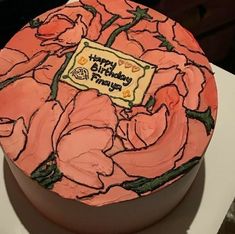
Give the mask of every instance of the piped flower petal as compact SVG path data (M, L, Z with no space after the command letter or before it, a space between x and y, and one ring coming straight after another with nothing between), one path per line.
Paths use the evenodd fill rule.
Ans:
M85 126L76 129L63 136L59 142L57 149L58 155L58 166L65 176L79 183L87 185L93 187L98 188L102 187L102 183L98 177L98 174L108 175L112 174L113 166L112 160L102 152L108 149L112 146L112 132L110 129L89 127L90 126Z
M24 148L26 144L27 140L27 131L25 127L23 118L19 118L18 120L14 121L9 121L4 123L3 124L1 120L0 127L0 144L3 148L4 152L9 158L13 160L17 158L20 153Z

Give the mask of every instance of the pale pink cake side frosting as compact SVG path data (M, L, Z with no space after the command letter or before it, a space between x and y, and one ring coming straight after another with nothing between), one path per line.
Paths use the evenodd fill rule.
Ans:
M208 60L191 34L174 21L155 11L130 1L83 0L75 3L63 6L46 13L33 20L18 32L0 52L0 143L6 155L26 174L43 186L65 198L76 199L88 205L99 206L134 199L163 188L181 177L197 164L204 153L213 133L217 110L217 95L215 81ZM119 59L115 66L122 70L123 74L130 68L133 76L139 71L137 66L141 61L148 65L143 69L153 69L147 89L142 89L137 85L133 92L138 90L144 94L141 103L129 102L129 108L118 104L121 99L100 91L100 81L96 78L97 88L81 89L62 79L65 70L73 60L84 65L88 58L74 58L85 38L84 47L90 50L92 45L103 48L106 53L114 52L114 56L118 57L116 53L121 52L126 59ZM124 102L133 94L122 90ZM116 88L123 89L125 85L121 87L116 84ZM134 63L126 62L133 58ZM111 83L107 81L102 85ZM132 87L131 80L128 85Z

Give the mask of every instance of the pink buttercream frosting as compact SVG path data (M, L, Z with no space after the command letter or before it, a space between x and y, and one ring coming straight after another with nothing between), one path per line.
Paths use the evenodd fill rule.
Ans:
M135 199L170 185L189 170L191 163L200 160L212 136L217 112L217 97L215 81L208 60L192 35L178 23L151 9L127 0L114 1L102 0L80 0L82 1L60 7L44 14L33 20L16 34L0 52L0 143L6 155L26 174L43 186L65 198L76 199L88 205L99 206ZM93 88L82 90L60 80L61 72L65 68L68 55L74 53L83 38L105 46L150 64L155 68L151 81L144 94L141 103L127 108L116 104L111 97Z

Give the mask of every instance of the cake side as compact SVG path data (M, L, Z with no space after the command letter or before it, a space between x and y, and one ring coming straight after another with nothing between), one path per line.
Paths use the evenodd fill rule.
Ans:
M137 198L164 188L180 178L197 164L207 148L214 129L217 110L217 97L215 81L208 60L191 34L174 21L153 10L132 2L123 0L118 3L104 0L84 0L63 6L44 14L33 20L18 32L0 53L0 98L1 102L0 113L0 143L6 155L27 175L44 187L66 198L75 199L92 206L100 206Z

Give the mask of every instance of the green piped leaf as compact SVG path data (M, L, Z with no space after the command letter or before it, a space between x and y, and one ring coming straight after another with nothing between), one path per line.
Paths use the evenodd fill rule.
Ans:
M52 189L55 182L56 183L58 181L60 181L63 175L62 174L59 170L60 169L56 168L53 174L53 176L49 176L51 177L45 178L42 182L41 180L40 185L47 189Z
M103 31L112 25L120 16L118 15L113 15L102 27L102 31Z
M36 19L32 19L29 23L30 27L33 28L38 28L43 22L39 20L41 19L38 18Z
M145 108L148 109L154 106L156 102L155 98L152 96L150 96L146 104L145 103Z
M174 50L174 46L167 40L165 36L161 35L158 35L155 37L161 41L163 42L160 44L160 47L165 47L167 50L168 51L170 52Z
M122 26L121 26L113 31L110 35L106 43L105 44L106 47L111 47L118 35L124 31L126 32L127 31L136 25L142 20L149 20L153 18L148 14L148 8L140 8L138 5L135 10L128 10L128 12L134 15L134 19L133 17L132 22L130 22Z
M0 90L4 89L4 88L13 83L19 79L20 79L20 78L16 76L17 77L13 77L1 82L0 83Z
M182 175L186 173L199 163L200 159L200 157L195 157L195 158L182 165L177 168L173 169L158 177L154 178L144 178L144 177L131 181L124 182L122 185L123 188L127 190L131 190L135 192L140 195L150 191L152 191L162 186L168 182L173 180Z
M31 174L31 178L36 180L38 181L46 177L50 176L51 173L57 168L56 164L49 164L50 160L47 165L47 163L38 168L38 170L36 170Z
M65 62L64 62L56 73L53 79L51 86L50 85L51 91L49 100L55 100L57 96L58 90L58 85L60 78L67 66L69 62L73 55L73 52L68 52L66 55L66 57Z
M153 17L148 14L148 8L140 8L138 5L135 10L128 10L128 12L132 14L137 18L148 20L151 20L152 18Z
M56 157L54 153L53 153L48 157L49 158L45 161L35 169L36 170L32 172L31 177L32 179L36 181L42 186L47 189L52 189L55 182L60 181L63 175L57 167L56 161Z
M161 43L160 46L161 47L165 47L167 50L168 51L170 52L173 51L174 48L169 42L165 41Z
M84 5L84 9L92 13L93 17L95 17L97 13L97 10L92 6L88 5Z
M154 36L161 41L162 41L166 40L165 35L164 37L161 33L160 35Z
M202 112L191 110L186 110L186 115L188 118L195 119L203 123L205 127L208 136L211 132L213 130L215 126L215 122L212 116L211 112L211 108L209 106L208 109L206 111Z

